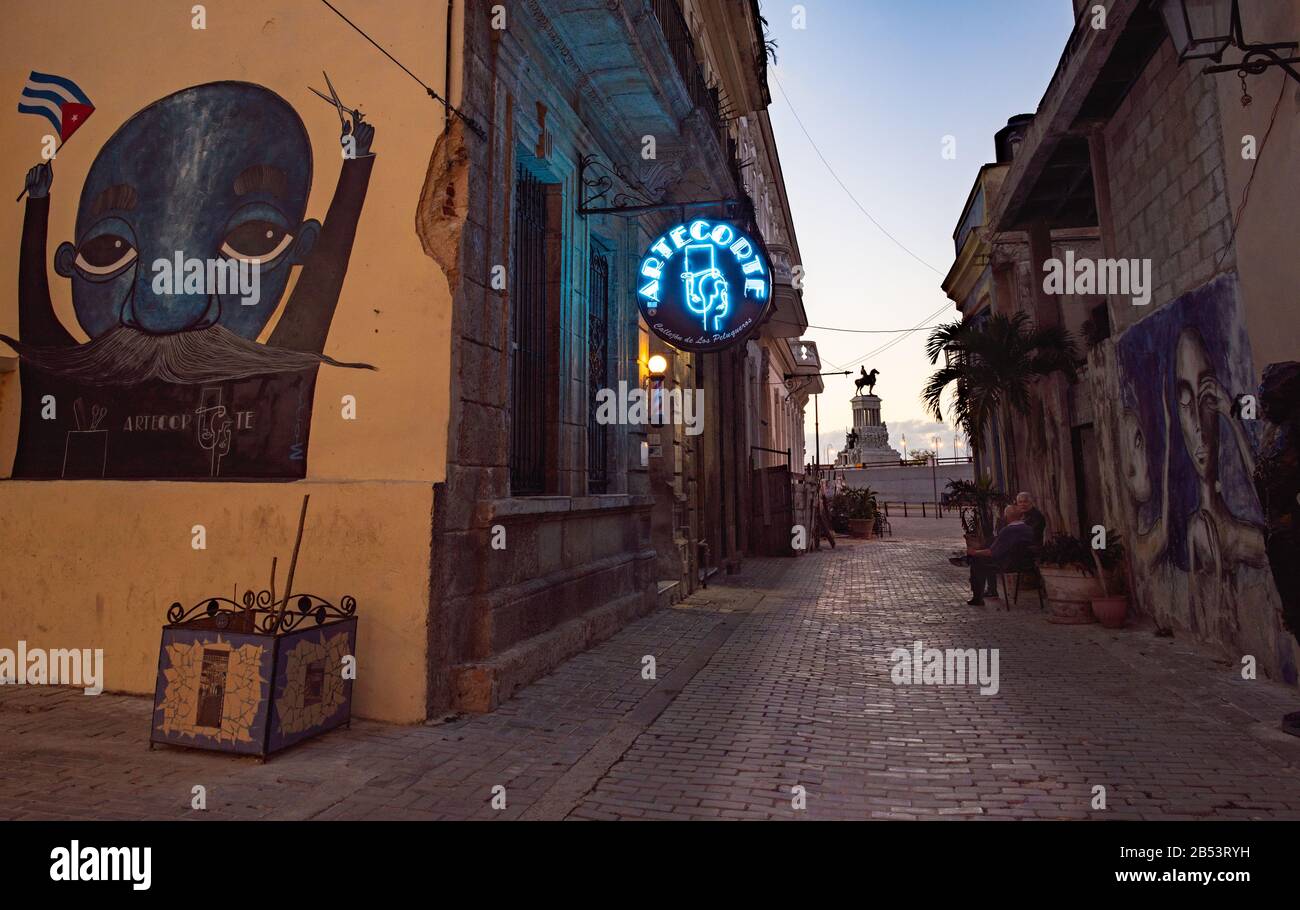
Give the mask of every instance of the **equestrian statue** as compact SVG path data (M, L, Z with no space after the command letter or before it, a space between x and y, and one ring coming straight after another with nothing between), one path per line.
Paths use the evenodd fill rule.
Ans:
M857 393L860 396L865 385L868 395L874 395L874 387L880 371L873 369L868 373L864 365L860 369L860 377L855 382Z

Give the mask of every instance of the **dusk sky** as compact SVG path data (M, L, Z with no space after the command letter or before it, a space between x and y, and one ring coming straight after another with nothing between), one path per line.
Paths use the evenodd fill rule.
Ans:
M1013 114L1033 112L1047 87L1074 21L1071 0L914 0L905 4L880 0L806 0L806 29L794 29L790 3L768 1L762 5L779 58L771 73L773 121L806 274L804 300L811 325L879 331L934 325L958 317L939 285L954 259L953 232L980 166L994 158L993 135ZM818 342L826 370L878 368L878 387L893 446L901 451L904 432L909 449L930 448L929 438L941 427L925 415L918 395L931 368L924 354L925 330L911 334L855 334L810 328L805 336ZM829 376L820 403L822 460L829 445L838 448L851 421L852 380ZM943 137L956 137L956 160L942 158ZM953 428L942 429L944 458L952 455ZM808 454L813 452L813 408L808 408ZM899 242L894 242L859 209L857 202Z

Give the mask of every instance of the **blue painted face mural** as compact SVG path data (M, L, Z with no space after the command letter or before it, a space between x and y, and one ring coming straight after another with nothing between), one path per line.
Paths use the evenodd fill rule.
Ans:
M0 337L21 355L23 409L14 477L215 478L290 478L304 476L311 403L319 364L343 365L322 354L344 279L374 160L374 129L357 111L342 123L343 160L326 223L304 217L312 183L312 150L303 122L285 99L260 85L220 81L187 88L154 102L127 119L97 153L80 192L74 238L60 244L53 258L54 272L71 282L73 309L90 342L78 344L54 314L48 286L45 249L54 172L48 163L29 171L19 270L19 339ZM279 307L294 268L302 271L266 344L256 341Z
M1133 523L1128 545L1133 555L1133 577L1139 596L1153 603L1171 602L1173 622L1205 637L1239 644L1245 653L1257 653L1273 644L1284 679L1295 680L1288 636L1280 634L1279 616L1273 605L1263 529L1263 514L1253 482L1257 425L1234 415L1234 401L1255 389L1250 346L1240 308L1236 278L1227 274L1159 309L1127 330L1116 345L1122 381L1118 418L1122 486Z
M61 243L53 259L57 273L72 280L74 308L82 328L94 339L123 324L155 335L220 325L245 338L255 338L273 314L289 278L291 266L302 264L314 243L321 225L303 218L312 175L312 155L305 128L296 112L275 93L256 85L232 82L193 87L159 100L130 118L99 151L83 186L77 215L75 243ZM246 264L258 272L259 300L250 304L228 285L225 293L188 290L184 281L157 282L156 263L166 262L169 270L178 254L183 260L222 261Z
M654 242L641 261L638 273L638 305L653 333L678 349L704 352L724 349L745 339L758 325L771 302L771 272L762 247L730 223L699 219L675 227Z

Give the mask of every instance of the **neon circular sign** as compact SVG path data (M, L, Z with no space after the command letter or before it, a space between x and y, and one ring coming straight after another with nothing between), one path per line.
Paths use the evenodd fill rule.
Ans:
M743 340L760 322L771 301L771 271L762 247L729 222L698 219L673 227L653 243L641 261L637 278L637 303L651 331L677 349L704 352L724 349Z

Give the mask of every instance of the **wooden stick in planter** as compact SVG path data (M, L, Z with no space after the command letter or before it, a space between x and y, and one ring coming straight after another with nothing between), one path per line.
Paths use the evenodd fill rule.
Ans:
M1090 548L1091 555L1097 570L1099 580L1103 590L1103 597L1110 597L1105 573L1098 555L1097 548Z
M277 634L281 624L289 600L291 596L294 577L303 531L309 498L309 494L305 494L303 498L296 538L286 581L285 593L280 605L275 624L272 628L272 634Z

